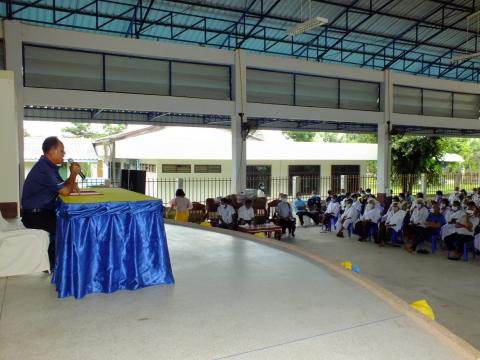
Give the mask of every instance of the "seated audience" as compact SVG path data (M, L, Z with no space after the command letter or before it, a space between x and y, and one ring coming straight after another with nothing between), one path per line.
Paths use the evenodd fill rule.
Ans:
M338 220L336 224L337 233L337 237L344 237L343 232L344 230L348 230L348 227L356 222L359 216L359 212L354 208L352 199L346 199L345 204L345 210Z
M326 210L322 216L321 219L321 223L325 226L327 230L331 230L330 227L331 219L334 218L338 218L338 217L340 210L340 204L338 203L335 195L332 195L331 198L330 202L329 202Z
M381 217L381 211L380 207L374 199L369 199L368 201L363 215L360 216L359 221L355 225L355 232L359 237L358 241L365 241L368 236L369 232L372 227L376 228Z
M443 192L439 190L436 193L436 195L434 199L435 202L437 202L437 204L440 204L443 199Z
M445 240L445 238L455 232L456 226L455 227L456 222L466 215L465 211L461 208L461 206L460 201L457 200L453 202L453 203L450 210L450 213L445 216L446 224L443 226L441 230L441 234L442 240Z
M316 191L312 191L310 198L307 201L307 206L309 211L312 212L320 212L321 210L321 199L319 195L318 195Z
M445 242L448 250L451 252L448 257L449 260L460 260L463 254L464 243L474 240L475 229L479 223L478 210L474 202L469 202L467 210L465 215L458 219L455 224L455 230L449 235L445 237Z
M282 228L282 234L286 234L286 229L288 229L290 235L293 237L295 236L295 229L296 221L293 216L291 206L288 202L287 195L281 193L281 202L277 205L276 212L278 219L279 224Z
M238 221L239 225L251 224L252 222L255 218L255 212L252 206L252 200L248 198L245 202L245 204L240 207L238 211Z
M460 190L458 186L454 188L454 193L451 194L448 199L451 204L453 204L454 201L459 201L460 199Z
M217 211L219 222L218 226L222 228L231 229L236 229L236 212L234 208L229 204L228 198L221 198L220 204L217 209Z
M417 227L412 243L404 245L405 250L411 253L414 252L419 244L427 240L431 239L431 236L439 233L442 226L446 223L445 219L440 210L440 205L436 202L432 201L432 212L428 214L427 218L422 226Z
M440 211L446 220L451 212L450 205L450 204L448 200L449 199L443 198L441 202L440 203Z
M423 198L417 198L414 205L415 205L410 218L410 223L407 225L406 232L408 238L412 238L425 227L425 221L428 219L429 211L425 205Z
M401 210L398 203L392 203L392 210L387 213L386 222L381 224L378 235L377 242L379 246L385 246L386 243L390 241L392 237L393 231L397 232L401 231L403 225L403 221L406 213L405 211Z
M175 221L181 221L188 222L189 218L189 212L193 207L193 206L189 199L184 196L186 196L183 189L177 189L175 196L177 196L170 201L170 208L176 211L175 216Z
M357 211L360 214L362 214L363 209L363 205L361 201L361 198L356 194L355 194L352 196L353 206Z
M304 216L306 216L313 220L317 226L319 222L319 208L320 204L319 200L318 201L318 208L316 199L317 199L321 199L318 196L312 197L308 200L308 203L301 199L301 194L297 192L296 196L297 196L292 205L294 213L298 216L301 225L304 226ZM316 193L312 193L312 195L316 195Z
M341 197L337 197L337 201L341 202L340 203L342 213L344 210L345 212L346 202L348 199L352 199L351 193L349 192L348 192L344 195L343 200Z

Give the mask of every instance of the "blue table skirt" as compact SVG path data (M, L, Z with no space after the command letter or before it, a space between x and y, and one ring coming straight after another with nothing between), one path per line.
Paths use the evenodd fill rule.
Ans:
M161 201L118 202L88 204L66 204L59 200L57 211L56 258L55 270L52 279L60 298L73 295L77 299L91 293L110 293L123 289L133 290L157 284L170 284L174 283L162 214L163 208Z

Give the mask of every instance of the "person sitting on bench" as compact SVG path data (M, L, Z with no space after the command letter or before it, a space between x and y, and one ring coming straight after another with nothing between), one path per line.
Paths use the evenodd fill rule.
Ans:
M344 212L338 220L336 224L337 233L337 237L344 237L343 232L344 230L348 230L348 229L350 225L355 223L358 218L359 214L353 205L353 200L349 198L345 200L345 210Z
M220 204L217 209L217 211L219 222L219 227L228 229L232 229L232 230L236 228L236 212L234 208L229 204L229 200L226 198L222 198Z
M303 217L306 216L313 220L317 226L319 222L319 213L320 199L318 196L314 198L312 193L312 198L309 199L307 203L301 199L301 193L297 193L296 196L297 196L293 203L294 212L298 217L301 225L304 226L304 221ZM318 199L318 208L316 202L310 200L313 199ZM307 208L310 203L312 206Z
M355 233L360 236L359 241L365 241L372 227L374 228L378 226L378 223L381 217L381 210L375 199L370 198L367 203L364 213L360 218L360 220L355 225Z
M252 200L248 198L245 202L245 204L240 207L238 211L238 221L239 225L243 225L248 224L250 225L255 218L255 214L254 210L252 206Z

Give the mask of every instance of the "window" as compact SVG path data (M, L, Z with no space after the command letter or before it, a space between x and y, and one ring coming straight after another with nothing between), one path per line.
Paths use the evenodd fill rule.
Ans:
M429 116L450 117L452 116L452 93L448 92L428 90L423 90L423 115Z
M295 81L296 105L303 106L321 107L328 108L338 108L338 79L309 76L297 75Z
M4 42L1 38L0 40L0 69L5 69L5 57Z
M247 165L247 188L252 189L258 189L261 184L264 186L264 191L266 195L270 195L271 165Z
M394 86L393 112L397 113L406 114L421 115L422 111L422 89L400 86Z
M85 52L28 46L24 47L24 77L26 86L65 89L103 91L103 56L99 54Z
M191 165L187 165L167 164L162 164L162 173L191 173Z
M194 172L197 173L221 173L221 165L194 165Z
M251 69L247 69L247 102L274 104L293 105L294 103L294 75L292 74L276 72Z
M298 191L304 194L308 194L313 191L317 191L317 194L320 190L320 165L289 165L289 194L294 195L295 190L293 188L293 177L299 177L300 181L298 185Z
M454 93L454 117L465 118L478 119L480 115L480 96L473 94L464 94Z
M105 71L106 91L142 94L168 95L169 91L169 65L168 61L154 60L119 56L105 55Z
M199 98L215 99L222 100L230 100L230 69L228 66L208 65L187 63L175 62L171 62L171 78L172 96Z
M359 81L344 80L340 80L340 108L345 109L373 111L379 111L379 84Z
M140 169L148 172L155 173L156 173L156 165L154 164L144 164L142 163L140 167L142 168Z

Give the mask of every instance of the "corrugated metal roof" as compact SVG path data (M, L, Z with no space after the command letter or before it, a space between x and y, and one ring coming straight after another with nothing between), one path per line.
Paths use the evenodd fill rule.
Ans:
M471 0L436 1L432 0L323 0L305 1L297 0L159 0L152 2L153 6L149 9L150 1L133 0L55 0L55 12L52 1L33 1L27 6L13 3L13 18L58 27L106 33L119 36L137 35L141 38L156 40L205 44L212 47L233 48L239 46L248 50L274 54L307 58L311 60L344 63L383 69L384 65L414 73L427 62L430 74L440 71L437 65L445 57L449 58L451 54L465 51L465 39L466 17L480 8L474 9ZM311 30L292 39L284 33L286 29L312 16L321 16L330 19L327 26ZM480 60L472 60L458 64L461 73L465 69L464 77L472 73L478 77ZM0 16L5 17L5 10L2 6ZM404 52L400 59L397 54L398 50ZM405 62L399 67L398 61ZM466 49L474 52L473 47ZM417 64L408 66L412 61ZM301 3L305 4L301 12Z
M65 137L60 139L64 145L66 153L65 159L72 158L78 162L96 162L98 158L92 142L90 139L80 138L69 138ZM44 137L24 137L24 160L29 162L38 160L43 153L42 150L42 144L45 139Z

